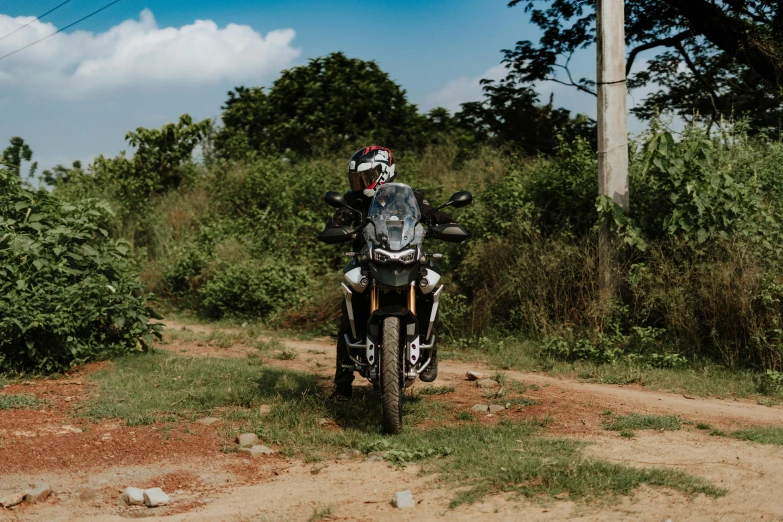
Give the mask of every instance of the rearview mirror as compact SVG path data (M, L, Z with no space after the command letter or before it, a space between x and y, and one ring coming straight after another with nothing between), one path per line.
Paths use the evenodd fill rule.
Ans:
M463 207L469 205L472 201L472 193L465 191L461 191L452 195L449 201L451 205L457 208Z
M339 208L347 206L347 204L343 196L339 192L331 191L327 191L324 196L324 201L329 205L336 208Z

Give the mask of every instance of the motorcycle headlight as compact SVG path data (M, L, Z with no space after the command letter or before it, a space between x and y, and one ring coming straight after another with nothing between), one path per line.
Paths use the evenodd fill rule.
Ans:
M401 252L391 252L380 249L373 249L373 260L380 263L397 262L405 264L409 264L415 262L417 258L417 249L411 249Z

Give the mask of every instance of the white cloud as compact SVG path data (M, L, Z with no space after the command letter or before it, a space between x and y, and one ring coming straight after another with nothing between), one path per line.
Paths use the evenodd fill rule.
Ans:
M426 108L431 108L439 106L449 109L452 113L461 110L460 104L472 101L479 101L483 99L483 94L482 87L479 82L483 78L497 80L504 78L507 72L503 65L497 65L492 67L480 75L475 77L469 77L465 76L454 79L427 97L423 106Z
M291 46L295 33L293 29L274 30L263 36L247 25L229 24L221 29L211 20L202 20L177 28L159 28L151 11L145 9L137 20L127 20L103 33L77 32L59 34L0 61L0 85L7 87L22 87L58 96L75 97L119 89L179 85L212 85L226 81L250 81L261 83L292 64L301 52ZM55 26L36 21L0 44L0 56L54 32ZM12 17L0 14L0 34L6 34L31 21L31 17Z

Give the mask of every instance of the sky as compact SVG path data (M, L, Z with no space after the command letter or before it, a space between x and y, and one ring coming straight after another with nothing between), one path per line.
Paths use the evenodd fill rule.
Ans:
M522 7L508 8L506 0L403 0L393 1L253 0L121 0L76 26L6 58L0 58L0 148L13 136L21 136L29 143L42 169L79 160L87 162L101 154L113 156L129 146L123 141L126 131L140 127L159 127L187 112L195 118L218 118L228 91L239 85L270 85L282 70L339 50L351 57L374 61L407 91L409 100L424 111L439 105L458 111L460 103L481 99L480 78L503 78L502 50L524 39L538 40L539 34ZM37 22L32 20L65 0L0 0L0 57L60 29L103 6L112 0L73 0ZM544 101L553 93L555 105L595 117L595 97L550 82L538 87ZM594 77L595 57L589 49L575 59L574 75ZM33 23L9 36L4 37L28 22Z

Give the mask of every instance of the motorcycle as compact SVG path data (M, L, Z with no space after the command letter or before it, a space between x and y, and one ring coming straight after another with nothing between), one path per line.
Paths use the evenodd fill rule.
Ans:
M330 245L355 240L361 233L365 243L359 252L345 252L352 259L344 269L345 282L341 283L350 330L345 336L350 362L342 367L356 371L369 380L382 396L382 415L384 432L391 434L401 433L402 427L402 404L404 393L429 366L436 349L436 328L443 285L439 285L441 273L435 261L443 255L424 251L424 238L460 243L469 237L469 233L458 223L431 225L421 214L414 192L408 185L388 182L377 189L365 220L360 211L350 207L339 192L326 192L323 201L336 208L344 207L354 212L361 224L354 227L331 227L318 235L319 240ZM472 203L472 194L463 191L455 193L440 209L448 206L463 207Z

